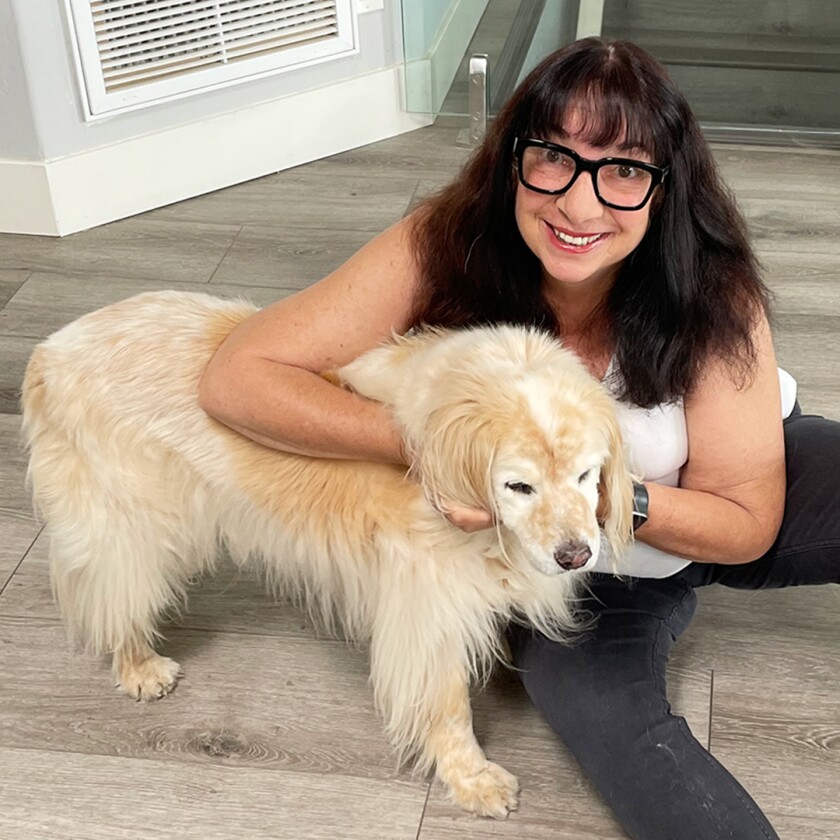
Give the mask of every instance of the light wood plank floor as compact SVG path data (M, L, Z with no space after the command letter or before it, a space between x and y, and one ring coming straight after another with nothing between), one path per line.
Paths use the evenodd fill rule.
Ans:
M62 240L0 235L0 791L0 836L9 840L122 838L374 838L378 840L475 840L482 837L584 840L618 840L625 836L509 674L499 674L475 703L476 728L490 755L518 774L523 784L522 809L503 824L475 819L448 806L436 784L397 770L373 710L364 652L318 636L302 614L266 599L256 579L227 567L195 590L187 614L167 628L167 650L185 665L186 677L174 695L157 704L138 705L113 692L106 663L69 649L49 593L46 545L24 489L25 462L19 448L18 390L26 359L39 339L82 313L146 289L202 289L266 304L321 277L452 174L468 154L455 143L459 125L445 123ZM717 588L702 591L698 617L677 648L670 672L671 699L704 743L732 767L789 840L823 840L840 834L840 591L824 589L744 594ZM719 164L745 210L778 302L777 343L781 362L799 377L804 407L840 418L840 154L719 146Z

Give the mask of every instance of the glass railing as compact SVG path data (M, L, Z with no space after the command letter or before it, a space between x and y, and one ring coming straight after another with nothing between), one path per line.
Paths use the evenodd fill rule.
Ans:
M403 25L406 61L406 100L409 111L466 117L477 137L484 119L491 119L527 72L544 56L576 38L596 34L635 41L660 59L688 98L708 136L720 140L840 147L840 17L836 0L800 0L796 3L769 3L764 0L704 0L506 0L403 0Z

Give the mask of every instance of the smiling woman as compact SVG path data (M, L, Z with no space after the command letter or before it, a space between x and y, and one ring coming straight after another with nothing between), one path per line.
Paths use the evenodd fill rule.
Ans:
M527 629L509 634L516 669L534 702L577 758L633 840L708 840L725 836L748 840L775 839L773 828L741 786L669 711L664 680L670 647L689 623L696 603L695 587L716 581L745 588L840 581L840 520L834 515L840 474L840 424L801 416L790 398L784 412L768 314L768 296L739 211L718 175L711 152L683 95L653 57L628 42L585 39L552 54L531 72L497 116L480 146L454 181L368 245L322 282L263 311L238 327L209 362L202 384L203 406L224 423L269 446L331 457L406 459L401 422L378 405L328 386L313 373L357 357L392 334L425 325L448 327L508 323L541 326L557 335L618 400L622 433L641 485L636 541L618 579L607 574L609 557L596 557L587 609L595 620L585 638L568 647ZM498 453L494 461L506 510L502 528L542 500L539 478ZM467 532L494 525L493 512L458 490L456 476L435 499L440 514ZM579 463L571 476L576 492L597 494L590 463ZM564 567L591 563L583 547L568 546L551 561Z

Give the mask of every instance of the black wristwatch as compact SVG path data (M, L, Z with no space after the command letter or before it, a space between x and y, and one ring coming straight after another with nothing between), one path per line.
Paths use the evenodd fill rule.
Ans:
M633 521L633 530L635 531L648 520L649 512L649 495L646 486L642 483L634 482Z

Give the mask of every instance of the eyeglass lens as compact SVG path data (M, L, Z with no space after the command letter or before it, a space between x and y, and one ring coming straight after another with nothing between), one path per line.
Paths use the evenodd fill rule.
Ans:
M564 189L573 178L576 170L576 163L573 158L557 150L534 146L527 146L522 153L522 174L527 185L544 190L552 191ZM651 188L652 176L648 171L626 163L602 165L597 172L597 188L602 199L619 206L634 207L643 202Z

